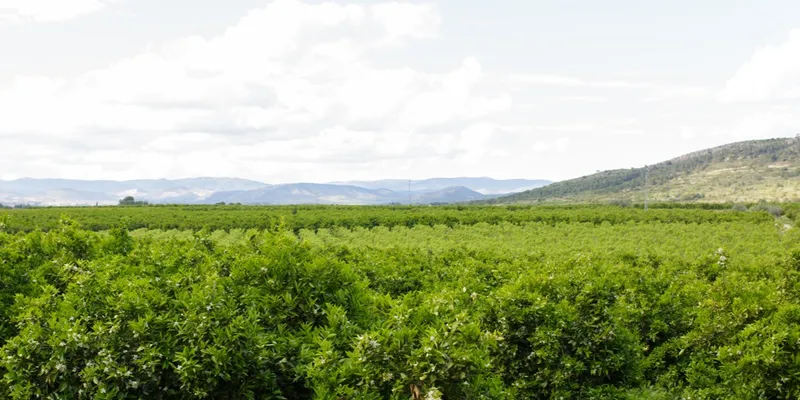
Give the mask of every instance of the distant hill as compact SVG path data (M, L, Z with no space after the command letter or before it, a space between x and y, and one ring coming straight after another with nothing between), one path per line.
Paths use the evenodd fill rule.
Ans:
M215 203L220 202L250 204L311 204L315 203L334 204L373 204L379 201L382 196L378 191L353 186L306 183L272 185L259 189L244 191L225 191L216 193L205 199L202 203Z
M437 191L449 188L459 187L463 187L485 195L506 194L519 192L544 186L553 182L545 180L511 179L494 179L486 177L458 177L456 178L434 178L422 180L411 180L411 189L414 191ZM399 192L407 191L409 186L409 180L379 180L375 181L359 181L333 182L337 184L352 185L372 189L377 189L381 188Z
M648 174L648 198L652 201L752 202L760 200L775 201L788 201L800 199L800 138L779 138L735 143L695 152L650 166ZM617 201L642 202L644 198L646 167L606 171L491 200L492 203L573 202L613 202Z
M228 203L285 205L286 204L350 204L361 205L398 203L408 204L409 200L415 204L448 203L478 200L488 198L484 195L465 187L453 187L431 191L412 191L409 199L409 191L395 191L383 188L373 189L350 185L302 183L275 185L260 189L245 191L218 192L201 202L211 204L222 202Z
M412 201L423 204L438 203L448 203L470 201L488 198L486 197L488 196L463 186L456 186L454 187L449 187L439 190L421 193L417 196L412 196Z
M207 178L116 181L103 180L25 179L0 182L0 204L61 205L112 205L127 196L133 196L136 200L159 204L214 204L219 202L250 204L383 204L398 203L407 204L409 200L408 181L393 180L365 181L354 184L336 184L294 183L275 185L235 178ZM419 204L465 202L493 198L499 193L506 194L541 186L550 182L538 180L496 180L489 178L435 178L427 180L412 182L411 203Z
M154 202L191 203L199 201L220 190L250 190L268 186L263 183L249 180L233 178L198 178L171 180L164 179L119 181L103 180L34 179L26 178L10 181L0 181L0 203L50 205L116 204L119 199L130 196Z

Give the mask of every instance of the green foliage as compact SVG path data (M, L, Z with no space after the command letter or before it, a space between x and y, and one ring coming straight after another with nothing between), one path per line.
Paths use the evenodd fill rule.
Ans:
M8 218L6 229L11 232L27 232L37 229L46 230L57 229L63 216L80 223L85 230L106 231L122 224L131 229L198 230L205 228L216 230L247 229L272 229L280 224L295 232L305 229L314 230L339 227L348 228L403 227L444 225L449 226L507 222L518 224L529 222L563 223L588 222L597 224L605 222L616 224L639 221L680 222L686 223L740 221L758 222L772 219L760 211L750 214L731 212L730 206L715 204L681 204L661 203L652 205L648 213L641 209L631 210L611 205L583 206L532 206L528 205L484 206L465 205L434 207L386 206L210 206L89 207L38 208L7 210Z
M779 206L766 204L765 202L759 202L758 204L754 205L749 209L752 211L759 211L766 212L773 216L777 218L782 216L784 213L783 208Z
M127 196L119 201L119 205L122 206L141 206L148 205L148 202L142 201L136 201L134 197L130 196Z
M441 399L793 399L800 395L800 232L775 227L774 218L765 212L736 212L727 207L716 209L643 209L610 207L532 208L528 207L376 208L301 207L261 208L218 207L215 214L204 208L105 208L105 214L66 211L48 231L15 229L0 235L0 398L110 398ZM188 230L140 229L142 220L158 228L159 218L175 214ZM9 219L48 216L51 210L28 210ZM229 215L242 226L221 226ZM797 209L787 206L786 217L793 217Z

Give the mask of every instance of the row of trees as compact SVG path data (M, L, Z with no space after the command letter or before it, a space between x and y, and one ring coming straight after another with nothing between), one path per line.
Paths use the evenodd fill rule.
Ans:
M119 201L119 205L122 206L142 206L149 205L149 203L145 201L139 201L135 200L135 198L131 196L127 196Z
M117 227L106 233L87 232L68 219L51 231L0 235L0 398L111 398L472 399L787 399L800 397L800 253L798 232L778 232L770 221L730 220L696 224L633 220L617 224L574 222L448 226L302 231L302 240L290 231L221 231L132 233Z
M483 222L494 224L501 222L523 223L527 222L564 223L581 222L618 224L634 221L650 221L696 223L732 221L771 221L772 217L765 212L733 212L732 205L703 207L699 205L678 208L666 203L664 208L656 204L647 212L639 208L627 208L615 206L457 206L430 207L354 206L171 206L125 207L45 208L6 211L10 216L9 229L16 231L46 230L56 228L62 216L69 216L91 230L109 230L124 220L132 228L183 229L197 230L207 227L211 229L270 228L282 223L293 231L334 227L360 227L434 225L472 225Z

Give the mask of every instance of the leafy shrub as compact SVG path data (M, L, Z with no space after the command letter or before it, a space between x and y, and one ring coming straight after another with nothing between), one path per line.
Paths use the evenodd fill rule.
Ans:
M742 212L747 211L748 209L746 205L739 203L737 203L733 205L732 210Z
M773 217L777 218L781 217L784 213L783 208L779 206L774 205L770 205L764 202L760 202L750 208L751 211L760 212L766 212L773 216Z
M103 232L91 232L65 217L48 232L0 233L0 398L98 398L487 399L538 399L797 398L800 394L800 329L800 254L797 230L775 230L773 218L765 213L733 213L721 208L650 210L591 207L548 213L521 207L486 216L439 214L414 215L384 224L391 215L309 221L271 220L265 230L213 230L217 221L198 231L127 230L131 220ZM310 223L314 229L296 229Z

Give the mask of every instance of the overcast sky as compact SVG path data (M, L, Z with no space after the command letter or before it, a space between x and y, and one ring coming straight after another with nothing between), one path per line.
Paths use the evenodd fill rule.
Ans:
M796 135L800 130L800 4L795 0L758 1L720 0L654 2L637 0L577 1L499 0L384 1L214 0L0 0L0 177L116 179L228 176L260 180L268 183L447 176L481 176L562 180L612 168L640 166L732 141Z

